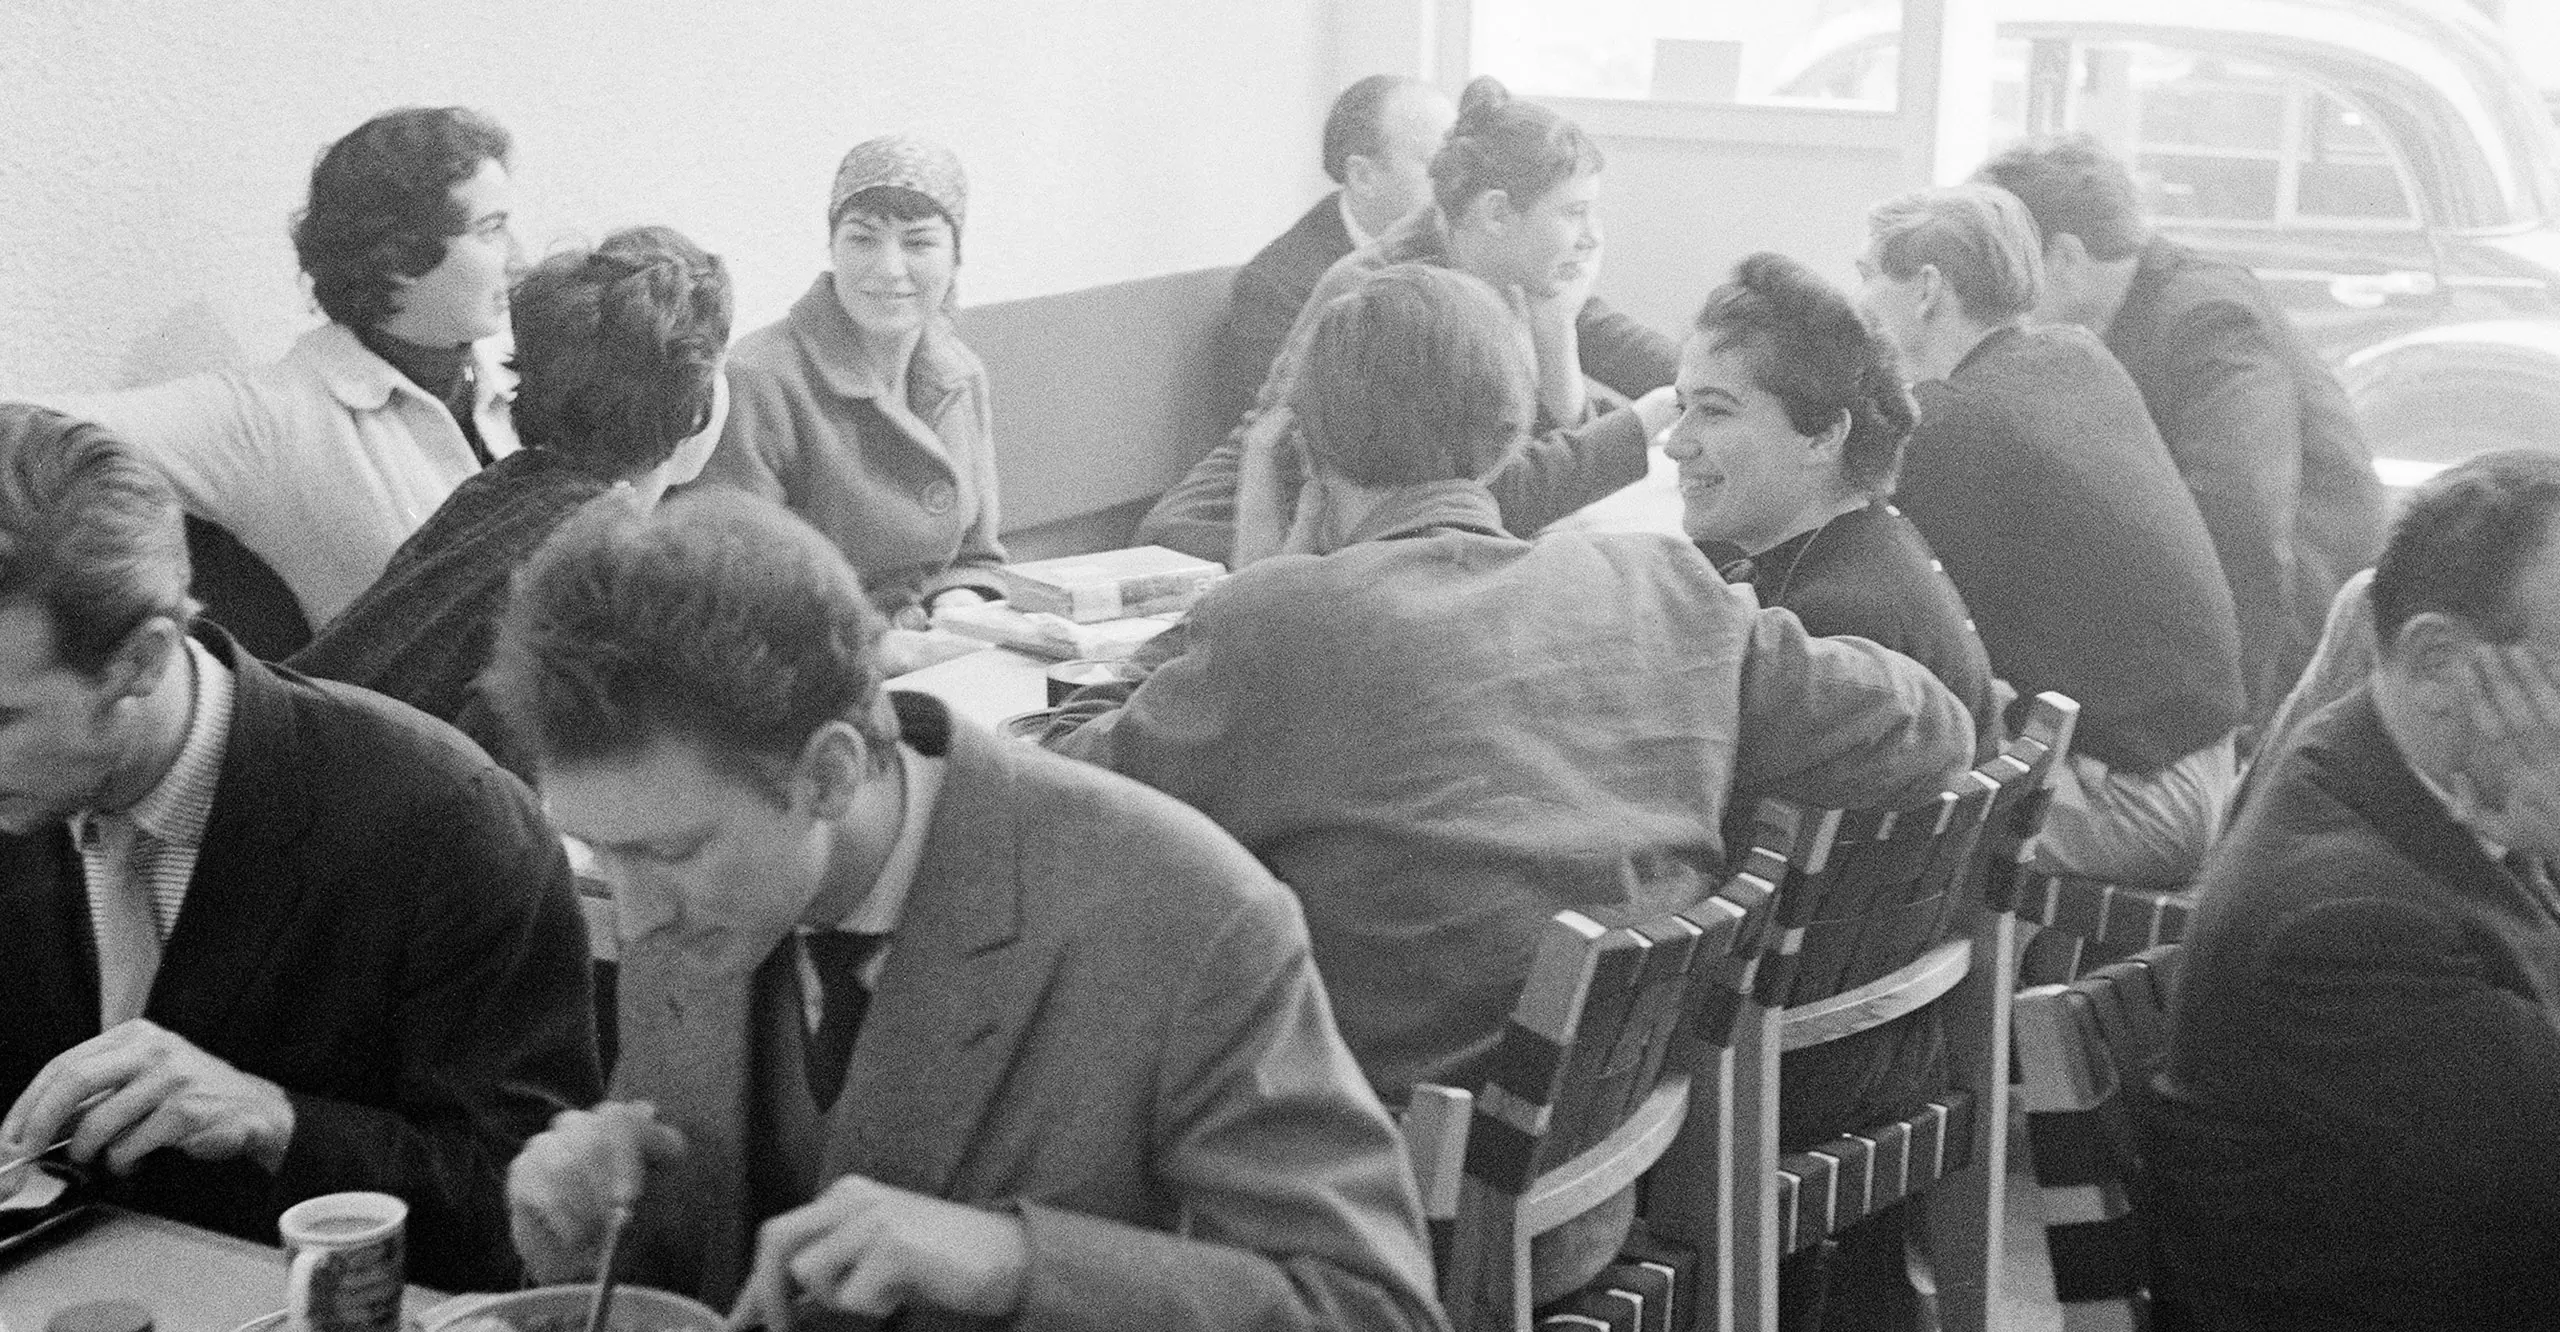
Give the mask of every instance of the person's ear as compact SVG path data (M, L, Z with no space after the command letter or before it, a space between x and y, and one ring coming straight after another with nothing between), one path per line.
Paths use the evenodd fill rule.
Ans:
M1808 439L1809 443L1803 462L1805 469L1829 476L1839 475L1845 456L1845 443L1853 423L1850 411L1843 407L1830 425Z
M2386 660L2412 684L2411 694L2421 711L2433 716L2448 716L2468 709L2471 689L2468 661L2480 640L2471 627L2452 615L2430 610L2412 616L2399 627Z
M134 627L115 648L101 670L103 706L117 708L133 706L158 688L183 650L184 631L173 618L156 614Z
M852 724L839 720L827 722L811 734L795 764L791 781L792 806L821 821L837 821L849 815L855 793L869 775L870 745Z
M1932 264L1922 264L1911 279L1918 287L1915 310L1923 322L1933 321L1943 314L1951 312L1948 307L1952 297L1942 273Z
M1343 187L1346 193L1355 198L1367 198L1374 190L1378 175L1377 164L1370 156L1355 153L1346 155L1344 159Z
M1480 229L1496 235L1504 234L1510 229L1517 216L1517 211L1507 190L1493 189L1486 191L1469 204L1464 211L1467 217Z

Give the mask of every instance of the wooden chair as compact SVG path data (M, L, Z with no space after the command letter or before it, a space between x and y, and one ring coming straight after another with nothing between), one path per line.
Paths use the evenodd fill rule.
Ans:
M2066 1332L2129 1332L2178 1326L2175 1302L2159 1289L2148 1231L2136 1118L2165 1049L2166 1013L2180 949L2173 944L2101 966L2071 983L2033 986L2015 996L2014 1017L2021 1095L2028 1114L2048 1254Z
M2078 708L2068 698L2040 695L2018 739L1929 804L1903 811L1807 811L1775 800L1761 804L1742 878L1764 879L1775 891L1774 937L1766 944L1736 1036L1729 1129L1694 1115L1680 1146L1658 1172L1648 1216L1682 1238L1699 1238L1701 1191L1722 1182L1731 1218L1717 1326L1755 1332L1776 1326L1780 1261L1908 1197L1916 1200L1913 1278L1947 1327L1985 1329L1999 1269L2007 1107L2008 1007L2014 963L2014 902L2023 848L2040 827L2049 775L2066 750ZM1910 1114L1799 1152L1779 1152L1781 1056L1932 1014L1942 1022L1950 1057L1949 1084ZM1730 1170L1715 1166L1719 1135L1731 1137Z
M1427 1216L1454 1221L1454 1238L1441 1273L1442 1298L1458 1332L1527 1332L1534 1307L1579 1288L1614 1259L1625 1236L1632 1185L1670 1144L1687 1114L1697 1047L1723 1044L1734 1009L1712 1002L1712 987L1697 982L1737 954L1753 951L1747 932L1759 923L1746 886L1741 897L1720 892L1679 915L1610 925L1598 912L1562 911L1548 924L1528 981L1495 1053L1495 1071L1480 1093L1426 1084L1415 1089L1404 1123ZM1596 1218L1609 1233L1555 1270L1532 1273L1532 1240Z
M2080 876L2037 871L2024 875L2017 911L2022 924L2037 927L2024 977L2030 983L2064 983L2099 965L2182 940L2193 911L2191 890L2134 887Z

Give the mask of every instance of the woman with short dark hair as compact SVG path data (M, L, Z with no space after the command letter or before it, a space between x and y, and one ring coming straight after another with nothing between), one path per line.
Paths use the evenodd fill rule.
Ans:
M934 607L1002 597L996 570L1003 564L987 373L950 321L967 203L966 177L951 150L918 138L891 134L856 145L837 169L827 215L832 263L781 321L741 338L728 371L735 406L703 481L740 487L790 507L842 548L878 607L904 628L921 628Z
M1701 544L1748 557L1726 566L1726 577L1754 588L1762 605L1791 611L1813 635L1856 635L1917 660L1964 702L1974 717L1976 758L1994 753L2003 732L1988 657L1960 596L1915 528L1888 502L1917 413L1894 350L1843 295L1797 261L1763 252L1744 259L1706 299L1682 353L1676 384L1681 412L1665 443L1679 470L1686 531ZM1909 1112L1927 1090L1945 1086L1946 1039L1936 1018L1925 1018L1785 1055L1780 1108L1782 1150L1798 1150ZM1803 1324L1801 1310L1828 1306L1827 1327L1915 1327L1916 1309L1902 1270L1904 1218L1896 1208L1842 1233L1826 1261L1807 1251L1781 1267L1782 1324ZM1867 918L1863 962L1885 970L1897 958L1916 958L1946 935L1939 902L1904 905L1899 938Z
M1764 605L1790 609L1816 634L1857 634L1919 660L1974 710L1986 758L2002 733L1987 656L1960 596L1913 525L1889 502L1917 411L1892 344L1864 319L1847 297L1792 258L1763 252L1743 259L1704 303L1680 358L1679 415L1664 444L1678 466L1686 531L1713 555L1749 557L1725 567L1729 578L1752 585Z
M304 673L363 685L454 723L505 762L503 735L473 693L515 570L573 511L616 489L644 507L702 470L725 416L726 387L721 371L732 315L732 288L726 265L671 228L648 226L616 232L594 248L554 252L516 284L512 308L520 386L515 419L527 447L467 480L392 557L383 576L287 663Z
M506 410L514 379L502 362L509 282L522 257L512 230L508 135L493 120L465 107L401 108L373 118L327 148L312 169L308 201L292 227L296 251L327 323L304 334L279 362L255 369L196 375L140 390L52 400L66 410L108 426L167 475L188 513L225 529L283 579L309 625L324 624L376 578L393 550L467 477L518 447Z

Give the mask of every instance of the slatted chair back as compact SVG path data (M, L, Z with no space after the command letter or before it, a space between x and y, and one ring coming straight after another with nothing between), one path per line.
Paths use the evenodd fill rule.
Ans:
M2183 940L2194 909L2191 889L2128 886L2081 876L2040 872L2024 873L2017 911L2022 923L2038 927L2023 975L2029 983L2064 983L2100 965Z
M2021 1095L2028 1111L2047 1247L2066 1332L2132 1332L2176 1326L2175 1308L2156 1288L2136 1121L2165 1050L2166 1014L2180 948L2170 944L2103 966L2069 983L2034 986L2015 996L2014 1017Z
M1776 1325L1780 1261L1908 1197L1920 1198L1921 1276L1931 1283L1947 1327L1986 1328L1999 1263L2007 1097L2008 1005L2014 954L2015 867L2041 824L2044 790L2067 747L2077 708L2068 698L2047 694L2036 701L2017 739L1927 805L1899 811L1815 811L1764 801L1744 873L1769 878L1775 887L1774 921L1736 1033L1730 1128L1708 1125L1697 1117L1658 1177L1648 1216L1660 1221L1677 1193L1693 1196L1717 1132L1729 1133L1731 1236L1719 1289L1720 1325L1751 1332ZM1907 1102L1911 1112L1801 1152L1780 1153L1781 1056L1795 1051L1924 1022L1939 1024L1948 1050L1948 1084Z
M1531 974L1494 1055L1494 1070L1480 1092L1427 1085L1415 1088L1404 1125L1429 1216L1454 1220L1453 1241L1441 1274L1442 1298L1458 1332L1528 1332L1533 1307L1583 1286L1615 1257L1626 1232L1624 1212L1608 1237L1556 1271L1532 1272L1532 1240L1598 1213L1622 1198L1670 1144L1686 1116L1692 1078L1685 1043L1699 1038L1692 982L1733 953L1752 920L1745 904L1720 893L1679 914L1631 921L1594 911L1560 911L1545 929Z

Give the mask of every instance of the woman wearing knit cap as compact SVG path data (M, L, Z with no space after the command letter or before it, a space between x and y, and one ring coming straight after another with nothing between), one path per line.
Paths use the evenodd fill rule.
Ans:
M859 572L874 602L896 622L917 629L933 607L1000 597L997 494L986 369L957 336L949 316L966 210L966 183L959 161L946 147L894 134L866 141L849 151L836 173L828 214L832 263L781 321L741 338L728 361L731 413L702 481L746 488L788 506L835 542Z

